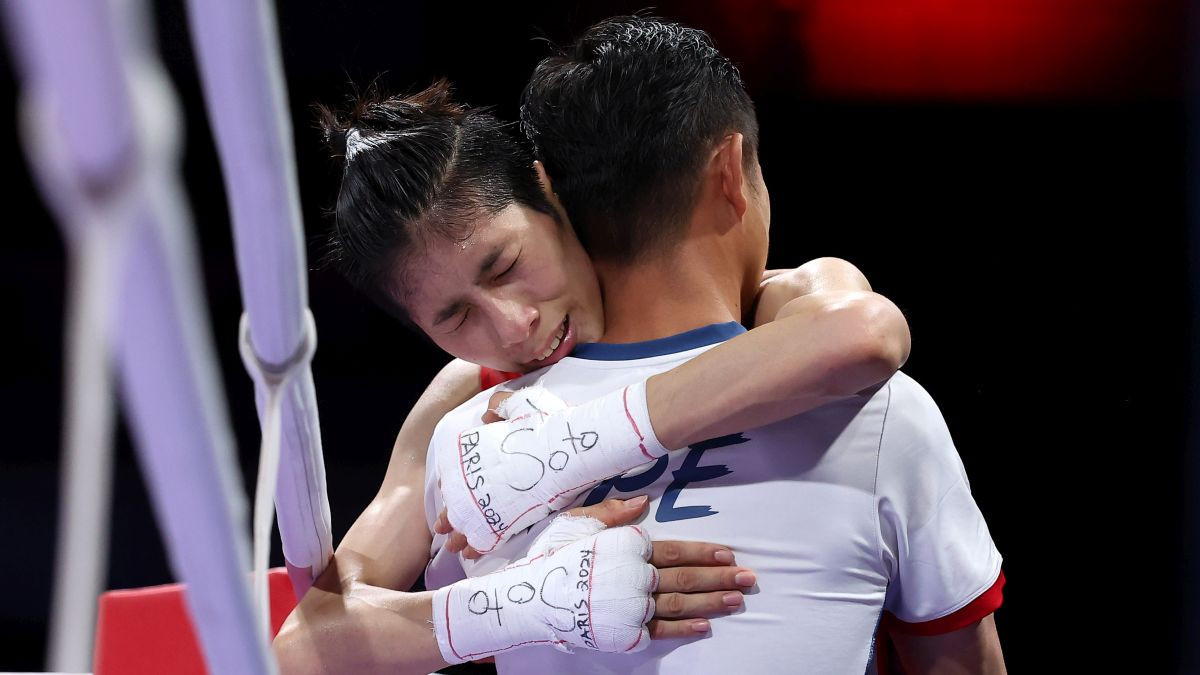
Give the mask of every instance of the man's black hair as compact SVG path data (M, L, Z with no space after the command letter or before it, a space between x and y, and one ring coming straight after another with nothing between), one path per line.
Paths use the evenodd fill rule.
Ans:
M589 28L571 47L540 62L524 92L521 110L523 128L544 165L582 243L593 258L622 262L657 253L680 237L694 206L702 171L714 146L729 133L740 132L744 137L743 154L747 171L753 166L757 150L758 128L753 104L733 63L719 52L706 32L650 17L624 16L608 19Z

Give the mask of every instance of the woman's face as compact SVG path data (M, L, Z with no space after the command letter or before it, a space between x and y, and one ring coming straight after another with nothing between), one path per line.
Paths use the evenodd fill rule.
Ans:
M408 294L402 300L415 323L449 354L465 360L500 370L523 372L550 365L570 353L576 344L598 341L603 333L603 313L598 282L589 259L569 225L561 225L551 216L514 203L495 216L481 216L469 238L461 242L435 240L409 261L402 283Z

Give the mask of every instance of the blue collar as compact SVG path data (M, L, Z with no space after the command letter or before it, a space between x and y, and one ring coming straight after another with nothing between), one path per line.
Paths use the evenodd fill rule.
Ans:
M628 343L591 343L577 345L570 356L582 359L604 361L622 361L639 359L677 353L725 341L745 332L745 328L739 323L731 321L726 323L712 324L667 337L640 342Z

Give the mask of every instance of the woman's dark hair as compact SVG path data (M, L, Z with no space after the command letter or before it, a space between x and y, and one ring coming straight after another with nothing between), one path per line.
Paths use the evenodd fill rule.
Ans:
M539 63L524 91L521 110L523 127L548 173L581 242L593 258L629 262L675 243L694 207L701 172L713 147L727 134L738 131L744 135L743 155L747 169L754 165L759 133L754 107L735 65L717 50L707 32L650 17L626 16L609 18L589 28L573 45Z
M384 96L374 86L342 112L323 105L316 106L326 141L334 157L343 159L343 169L325 261L393 315L412 324L404 305L407 261L434 240L462 241L469 237L479 216L493 215L515 203L555 216L533 166L533 155L526 142L513 136L510 127L483 109L470 109L454 101L449 83L441 79L427 89L411 96Z

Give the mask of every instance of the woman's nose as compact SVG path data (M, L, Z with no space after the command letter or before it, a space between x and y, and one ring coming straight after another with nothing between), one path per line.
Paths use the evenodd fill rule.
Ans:
M519 344L527 340L533 333L539 317L538 309L530 304L504 299L496 301L495 308L497 332L503 347L508 347Z

